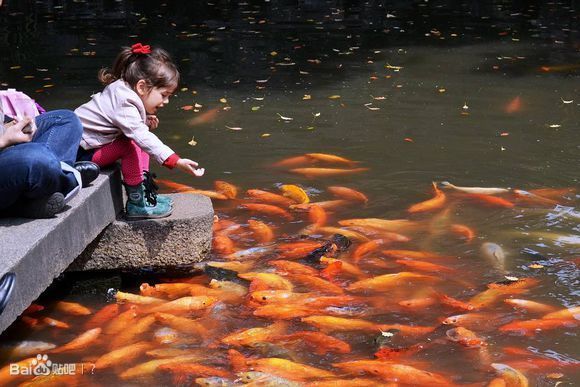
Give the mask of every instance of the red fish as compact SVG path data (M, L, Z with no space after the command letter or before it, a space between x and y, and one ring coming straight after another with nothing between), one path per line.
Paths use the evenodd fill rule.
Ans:
M504 332L513 332L528 336L535 335L536 331L540 331L561 328L574 328L578 326L578 321L566 319L535 319L533 320L517 321L504 325L499 328L499 331Z
M520 96L518 96L513 99L505 106L504 111L509 114L517 112L521 110L522 104Z
M489 195L472 193L470 194L465 194L465 197L481 203L488 206L492 207L509 208L513 208L515 204L508 200L500 197Z
M271 216L281 217L287 220L293 220L293 216L287 211L279 207L273 205L265 204L251 203L247 203L239 206L248 210L252 212L255 212Z
M468 242L468 243L472 241L475 235L475 233L472 229L467 226L460 224L454 224L450 226L453 233L461 237L465 238L466 242Z
M192 126L204 124L215 121L220 110L220 108L214 108L209 110L194 117L188 121L189 125Z
M440 190L438 188L435 182L433 182L432 185L435 193L434 197L430 199L413 205L409 207L408 212L413 213L427 212L439 209L445 204L446 200L446 195Z

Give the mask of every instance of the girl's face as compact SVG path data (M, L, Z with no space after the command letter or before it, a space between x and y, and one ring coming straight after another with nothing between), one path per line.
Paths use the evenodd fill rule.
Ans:
M156 114L157 110L163 107L169 103L169 97L174 93L174 88L170 87L159 87L147 88L144 81L140 80L136 86L137 92L141 99L144 105L147 114Z

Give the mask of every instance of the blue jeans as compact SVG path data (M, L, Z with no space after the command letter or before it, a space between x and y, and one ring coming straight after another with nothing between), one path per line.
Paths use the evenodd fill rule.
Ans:
M60 160L70 165L74 164L82 133L82 125L79 119L72 111L64 110L56 110L38 116L35 120L37 129L31 142L13 145L0 151L0 211L7 210L16 203L25 205L26 201L47 197L58 191L65 195L77 186L77 182L72 173L61 170Z

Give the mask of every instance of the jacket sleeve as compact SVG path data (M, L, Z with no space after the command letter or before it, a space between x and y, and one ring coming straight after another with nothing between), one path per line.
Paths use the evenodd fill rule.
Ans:
M121 130L124 135L135 142L140 148L156 160L159 164L163 164L175 152L161 141L158 137L149 131L149 127L144 122L136 105L128 99L121 103L112 118L112 123Z

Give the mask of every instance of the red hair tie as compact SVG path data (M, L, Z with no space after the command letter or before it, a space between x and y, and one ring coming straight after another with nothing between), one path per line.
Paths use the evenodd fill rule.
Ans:
M142 45L141 43L137 43L131 46L131 52L134 54L147 54L151 53L150 45Z

